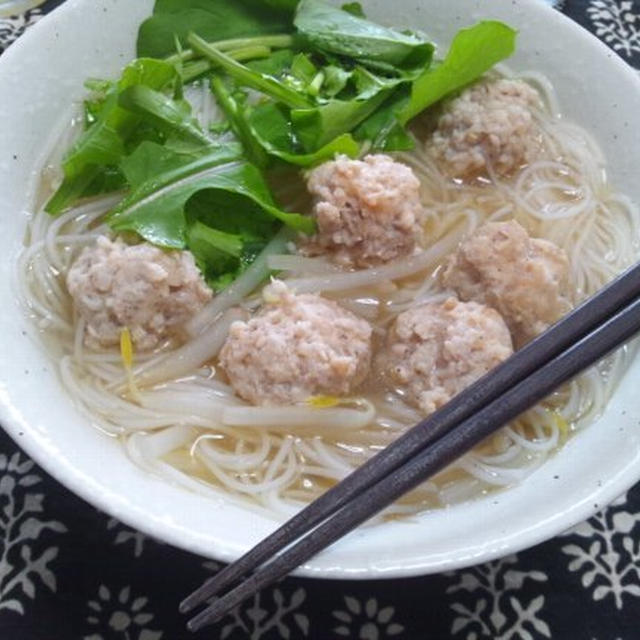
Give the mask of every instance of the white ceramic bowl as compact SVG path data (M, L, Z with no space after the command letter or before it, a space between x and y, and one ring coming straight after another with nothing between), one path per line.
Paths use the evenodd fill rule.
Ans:
M66 486L97 507L155 537L198 554L231 561L278 524L221 499L217 501L196 496L139 470L127 459L119 443L92 429L73 407L41 349L24 334L26 319L16 303L14 271L26 224L25 186L34 178L42 142L71 102L82 98L84 78L114 76L133 55L137 24L151 12L153 0L71 0L37 24L0 59L0 340L0 423L36 461ZM361 528L316 558L301 570L304 575L339 578L378 578L430 573L485 561L545 540L587 517L640 479L640 396L637 392L640 362L636 360L603 415L518 487L477 501L398 522ZM520 28L519 51L510 64L517 70L534 68L547 74L556 86L564 113L593 132L608 157L615 187L640 202L640 146L636 141L640 126L640 82L633 71L596 39L563 16L536 0L367 0L365 9L372 18L397 26L423 27L437 42L448 43L457 29L481 18L498 18Z

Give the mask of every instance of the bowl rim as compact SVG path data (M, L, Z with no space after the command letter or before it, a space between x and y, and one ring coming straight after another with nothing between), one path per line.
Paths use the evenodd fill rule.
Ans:
M326 561L319 562L313 561L296 571L297 575L337 579L369 579L405 577L459 568L480 562L489 561L540 543L591 516L604 505L614 500L640 478L640 465L636 465L633 461L612 480L594 487L562 518L550 517L540 525L516 536L505 538L500 545L488 546L482 554L433 560L426 564L418 559L414 564L406 563L402 566L379 568L372 564L364 568L343 567L332 564L329 552ZM214 550L200 540L185 540L183 531L178 527L169 526L159 531L157 520L151 519L142 511L129 508L103 487L85 482L86 478L66 460L63 465L54 454L55 448L38 431L22 420L20 413L0 380L0 424L15 441L43 469L68 489L102 511L155 538L159 538L179 548L224 561L233 560L238 554L233 549L223 548ZM19 60L25 51L35 46L40 35L53 26L55 21L71 17L87 0L68 0L35 24L4 52L0 60L0 71ZM537 10L565 23L566 28L574 30L592 41L592 46L598 46L611 62L640 95L640 76L620 57L612 54L610 48L569 18L535 0L518 0L521 5L535 5ZM565 445L564 449L572 449L573 441ZM538 469L527 481L540 473Z

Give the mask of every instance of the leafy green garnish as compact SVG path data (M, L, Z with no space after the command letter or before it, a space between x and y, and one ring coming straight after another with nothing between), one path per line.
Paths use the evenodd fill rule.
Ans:
M256 166L265 167L269 165L268 156L282 160L287 163L304 167L312 166L333 158L337 154L343 154L353 157L358 155L359 145L350 134L340 133L323 145L314 145L312 153L306 151L294 128L291 112L286 106L272 102L265 102L249 107L246 94L240 89L231 90L220 78L213 77L211 82L213 91L219 104L227 117L236 135L241 142L248 157Z
M290 71L294 63L296 55L292 49L286 48L281 50L273 51L267 58L258 60L253 60L246 63L246 66L253 71L265 75L278 79L284 79Z
M191 115L191 106L185 100L177 101L173 100L167 96L144 85L136 85L126 89L119 94L118 105L149 121L167 135L175 135L205 145L209 144L210 140L202 131L196 120Z
M366 17L362 5L358 2L350 2L344 4L341 6L342 10L352 14L353 15L365 19Z
M410 100L399 112L399 121L404 124L443 97L467 85L477 79L497 63L513 54L515 47L516 31L503 23L496 21L483 21L469 28L460 30L453 40L447 55L442 63L426 71L412 83Z
M145 178L139 185L132 181L133 191L114 210L108 218L110 226L119 231L134 231L154 244L167 247L184 248L186 243L185 206L191 196L203 190L216 190L236 194L258 206L261 214L278 220L297 230L307 233L313 232L314 226L312 219L298 214L286 213L276 207L266 183L258 170L241 158L237 148L214 147L198 156L174 152L147 141L128 159L123 168L128 178ZM239 211L231 214L237 216L242 215ZM258 210L251 204L252 212Z
M329 143L337 137L345 134L363 121L379 107L390 94L385 91L382 91L370 98L362 100L357 99L349 100L333 100L323 105L308 109L295 109L290 112L294 130L308 153Z
M353 157L358 155L360 146L349 133L342 133L333 137L323 145L314 145L313 152L305 152L292 123L291 115L286 109L274 104L266 103L258 106L251 111L248 117L248 121L251 132L260 145L270 154L290 164L306 167L312 166L334 158L336 154L342 154Z
M176 78L176 72L174 67L162 61L142 58L136 60L125 68L119 81L108 89L102 105L94 113L95 120L74 145L63 161L64 181L47 204L45 209L52 214L59 213L81 196L98 180L102 167L113 168L125 153L125 142L134 132L140 121L139 116L119 106L119 95L128 88L138 84L153 89L161 89Z
M57 214L83 197L118 190L126 191L122 201L105 219L115 232L133 232L152 243L168 249L189 249L212 288L225 286L251 264L261 250L279 236L281 227L308 234L315 232L312 218L284 211L274 202L264 172L279 171L291 176L292 167L311 167L341 154L356 157L364 150L411 150L414 140L407 127L410 120L438 101L459 91L513 52L516 32L500 22L482 22L457 34L444 60L433 63L434 46L423 34L389 28L367 20L359 2L349 2L339 8L318 0L156 0L153 15L141 25L138 36L139 58L126 67L118 81L92 79L86 82L91 94L84 102L85 130L63 161L64 180L47 205L48 212ZM187 85L198 81L202 91L209 87L224 117L212 124L193 110L185 96L193 95Z
M188 33L194 32L207 41L212 41L284 33L291 31L291 12L295 6L294 2L286 0L156 0L153 15L142 23L138 35L137 46L138 56L162 58L175 52L175 37L184 45Z
M249 159L259 167L264 168L268 165L268 158L265 150L254 134L246 118L246 94L238 90L234 96L226 86L224 80L214 76L211 80L211 88L221 108L228 119L230 125L236 136L240 140Z
M301 0L296 13L294 24L300 34L304 35L313 47L329 53L346 56L363 64L391 70L395 68L422 67L429 65L434 49L434 45L415 34L405 33L373 23L360 16L353 4L347 6L346 10L337 8L320 0Z
M188 235L188 247L193 254L197 264L209 284L214 290L219 289L227 285L249 265L266 245L264 240L244 235L227 233L208 226L196 220L189 228Z
M355 130L354 135L357 140L369 143L372 149L380 151L406 151L415 148L413 139L399 120L399 112L408 103L408 92L405 87L396 92L389 98Z
M353 1L339 8L320 0L194 0L157 0L153 17L140 28L139 53L155 38L164 40L163 53L171 50L168 36L160 26L172 24L172 37L191 49L178 48L178 57L188 60L184 73L208 73L217 79L215 93L236 135L243 142L248 157L260 166L270 165L260 148L270 156L302 167L326 157L325 150L358 140L371 150L411 149L412 141L405 126L413 117L443 97L463 87L513 51L514 31L499 22L483 22L458 34L444 62L431 66L434 47L422 34L385 27L366 19L359 3ZM221 88L227 74L235 85L263 93L270 107L251 109L235 89L226 93ZM245 49L250 59L258 46L278 49L242 64ZM272 132L267 131L267 124L274 127Z
M315 223L308 217L280 210L273 201L269 189L260 172L242 158L241 150L237 145L211 146L196 152L178 152L152 142L143 142L137 150L122 162L122 170L132 188L131 193L108 215L107 222L116 231L134 232L153 244L166 248L191 250L208 280L216 282L228 272L236 273L248 255L255 255L256 247L265 245L282 223L298 231L312 234Z
M276 101L280 101L292 107L302 107L309 106L310 102L301 94L272 76L255 71L230 57L192 32L187 38L188 43L199 53L221 68L231 77L243 85L264 93Z
M323 68L324 75L323 90L325 95L330 98L334 97L344 90L353 75L353 71L334 64L329 64Z

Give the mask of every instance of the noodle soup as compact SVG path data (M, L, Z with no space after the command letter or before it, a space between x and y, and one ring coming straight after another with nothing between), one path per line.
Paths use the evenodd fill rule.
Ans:
M319 395L285 406L255 406L238 397L217 357L233 322L245 321L261 307L265 266L297 295L320 294L372 325L374 351L380 350L389 329L399 315L421 304L438 304L451 295L441 281L442 270L460 244L488 222L517 221L534 237L548 240L567 253L572 304L595 292L637 256L638 209L609 186L601 152L588 133L562 118L552 85L542 76L528 73L520 78L540 94L540 106L532 111L540 146L538 155L509 175L499 175L489 162L486 174L460 179L449 176L439 163L431 144L440 106L430 109L411 127L415 150L391 154L395 161L411 168L420 183L420 199L425 212L414 253L367 268L344 267L324 255L304 255L295 234L279 232L245 272L220 292L176 334L149 352L127 348L97 349L85 346L86 323L75 311L65 283L67 274L82 248L113 232L102 219L122 198L122 193L83 202L54 219L42 208L31 219L26 248L18 266L22 298L59 365L62 382L92 424L121 440L129 456L138 464L168 480L207 495L231 495L252 506L285 513L313 499L421 419L424 413L407 399L406 391L385 383L374 371L351 393L340 397ZM571 434L598 416L626 367L633 350L627 347L568 385L388 510L389 516L451 504L517 483L546 460ZM312 206L300 171L269 175L276 199L286 211L310 213ZM222 118L208 87L192 85L186 94L203 129ZM55 175L61 157L75 135L72 127L61 131L42 174ZM45 181L42 201L52 194Z
M404 402L402 396L371 378L352 397L323 399L296 407L252 407L236 396L215 359L232 321L254 311L260 304L261 283L237 281L194 320L193 338L168 343L151 353L135 353L131 374L135 388L129 387L120 351L92 351L83 347L83 324L74 315L63 277L81 248L106 231L99 221L119 196L89 202L53 220L43 211L33 218L27 248L20 262L23 299L46 336L48 348L59 357L62 380L91 423L120 439L132 459L155 473L202 493L229 492L256 505L285 512L294 504L312 500L422 418L420 411ZM310 258L286 252L291 243L279 242L263 259L295 293L321 293L370 322L379 337L398 314L414 305L447 297L436 275L460 241L488 221L516 219L535 236L550 239L569 255L572 303L592 294L633 261L638 247L629 240L638 237L638 211L628 200L612 191L603 172L602 155L588 133L561 118L553 89L543 76L523 77L543 95L544 107L534 115L543 137L543 154L509 178L493 176L468 182L448 179L438 167L423 140L418 140L415 151L395 155L397 160L411 167L420 181L420 196L427 212L419 250L407 258L364 270L345 270L322 257ZM584 374L407 497L388 512L399 513L450 504L520 481L578 429L598 415L625 369L631 350L620 350L599 368ZM281 186L276 191L291 211L310 207L301 176ZM200 117L216 120L216 111L205 88L192 98L203 101ZM200 334L197 323L210 327ZM60 145L69 144L64 131Z

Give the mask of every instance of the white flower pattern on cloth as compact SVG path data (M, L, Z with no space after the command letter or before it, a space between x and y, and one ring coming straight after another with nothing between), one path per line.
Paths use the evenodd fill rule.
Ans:
M6 18L0 18L0 53L16 40L20 36L25 32L27 28L43 17L42 9L36 8L19 15Z
M589 590L594 601L608 599L611 595L616 609L622 610L625 596L640 598L640 513L632 513L626 510L626 496L622 496L605 511L599 513L564 534L576 538L576 542L562 547L562 551L573 559L568 564L568 571L580 573L583 587Z
M640 53L640 7L636 6L634 0L591 0L587 10L587 14L594 26L596 35L603 40L616 51L629 59L636 53Z
M336 610L331 613L341 624L333 629L338 636L366 640L380 640L384 638L397 636L404 631L404 626L392 621L395 611L394 607L390 606L379 607L377 599L372 597L362 603L353 596L344 596L345 610Z
M99 587L97 598L88 601L87 605L90 610L87 620L90 626L97 627L96 631L84 636L83 640L160 640L163 636L162 632L149 629L145 626L153 621L154 615L144 610L149 601L147 597L133 597L130 586L125 586L117 593L113 592L104 584Z
M219 636L220 640L235 638L246 640L259 640L274 632L270 637L277 637L285 640L304 637L308 635L310 625L308 616L298 610L306 599L306 591L302 588L297 588L288 596L285 586L259 592L249 601L235 608L224 620Z
M453 619L451 630L452 638L462 633L465 640L477 640L482 637L493 640L533 640L539 638L551 638L551 632L549 626L539 615L545 604L545 595L538 595L525 604L518 595L526 580L545 583L548 579L546 574L540 571L522 571L515 568L518 558L515 554L498 560L457 572L450 572L446 575L458 578L457 582L447 588L447 594L469 592L470 596L464 598L467 603L453 602L450 609L458 615Z
M301 638L308 636L310 624L308 616L300 610L307 598L305 589L297 588L289 592L286 585L280 584L271 589L265 589L231 611L218 625L219 640L259 640L266 637L279 638L284 640ZM211 575L219 572L223 565L214 561L204 561L201 566Z
M48 565L57 557L59 549L55 546L48 547L39 554L32 550L44 533L64 533L68 529L59 521L42 519L44 494L31 489L42 482L42 477L33 472L35 466L34 462L16 452L10 458L0 453L0 610L8 610L25 615L25 598L34 599L36 594L37 578L54 593L56 589L56 577Z
M149 538L142 533L128 528L115 518L110 518L107 523L107 529L111 530L116 529L116 535L113 541L115 545L125 544L131 541L133 542L133 551L134 557L139 558L143 552L145 543Z

